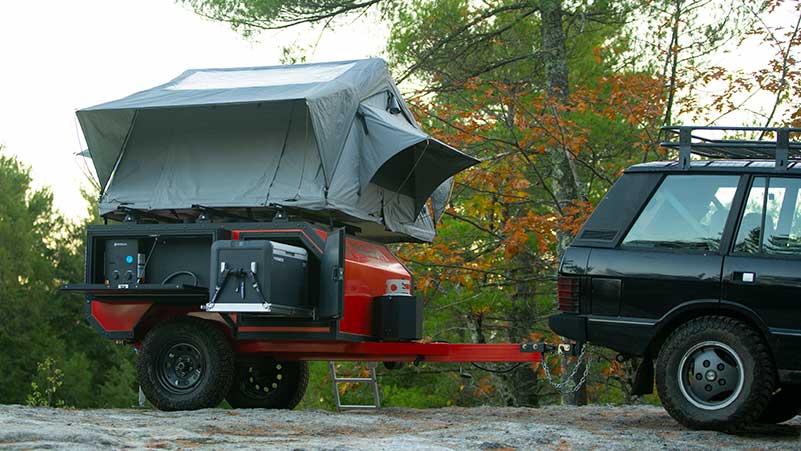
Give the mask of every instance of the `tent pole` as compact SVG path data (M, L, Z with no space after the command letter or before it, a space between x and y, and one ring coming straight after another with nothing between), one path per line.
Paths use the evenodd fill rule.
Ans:
M139 110L134 110L134 114L123 142L117 159L106 183L102 188L101 195L100 193L101 198L106 191L109 186L124 155L127 144L132 133L132 131L139 114Z

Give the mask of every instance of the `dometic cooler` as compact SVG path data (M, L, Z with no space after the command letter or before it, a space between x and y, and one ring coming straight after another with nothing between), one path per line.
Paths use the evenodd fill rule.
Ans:
M217 240L211 246L210 300L205 309L211 312L248 312L271 313L287 316L306 317L313 317L313 310L308 304L307 289L307 251L303 248L267 240Z

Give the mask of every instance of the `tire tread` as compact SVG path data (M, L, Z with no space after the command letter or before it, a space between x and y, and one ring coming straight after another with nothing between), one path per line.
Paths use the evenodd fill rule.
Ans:
M215 407L221 403L229 389L233 379L234 358L230 343L225 333L209 321L191 317L178 317L166 321L149 331L142 343L136 363L137 379L148 400L157 408L165 411L192 410ZM192 396L177 398L160 390L154 371L155 353L159 348L159 342L176 335L196 336L208 346L210 351L218 357L213 368L208 368L210 381L200 390Z
M674 419L693 429L712 429L732 432L757 421L769 404L776 382L776 374L772 357L768 348L760 333L741 321L727 316L705 316L690 320L678 328L669 336L659 353L660 357L657 363L657 387L663 406ZM730 333L738 338L749 350L754 360L756 377L753 383L751 392L743 407L725 421L704 421L686 414L666 393L665 368L663 356L667 356L677 351L677 347L684 339L711 329L715 329Z

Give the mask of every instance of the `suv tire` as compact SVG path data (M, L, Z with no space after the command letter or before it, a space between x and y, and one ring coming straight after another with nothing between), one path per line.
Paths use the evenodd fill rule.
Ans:
M768 349L759 333L740 321L728 317L711 316L694 319L682 325L669 336L659 353L656 368L657 389L663 406L674 419L691 429L706 429L730 431L754 422L762 415L769 403L775 384L775 369Z
M757 422L765 424L778 424L789 420L795 417L801 410L801 386L795 385L781 386L781 390L773 394L767 408L759 418Z
M197 318L183 317L164 322L148 332L139 351L136 365L137 377L142 390L150 402L159 409L167 411L192 410L215 407L221 403L230 387L233 375L234 356L227 336L222 330L209 322Z
M228 393L226 399L233 408L240 408L293 409L304 397L309 378L309 371L307 361L277 361L267 357L237 359L234 380Z

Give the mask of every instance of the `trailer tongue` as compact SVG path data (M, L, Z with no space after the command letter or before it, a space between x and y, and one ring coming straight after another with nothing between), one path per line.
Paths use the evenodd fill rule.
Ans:
M321 341L241 341L236 344L235 349L238 354L266 354L280 360L329 361L412 362L540 362L543 346L537 343L525 344L474 344L427 342L343 342Z
M308 378L307 360L340 360L398 362L539 362L544 345L421 343L423 301L411 292L412 275L382 242L431 241L454 174L478 161L428 136L418 128L380 59L315 65L189 71L168 84L77 113L103 190L99 205L106 220L122 222L88 227L85 282L61 288L85 294L86 317L103 336L133 343L139 351L136 372L145 395L158 409L175 410L214 407L226 398L233 407L293 408L302 398Z

